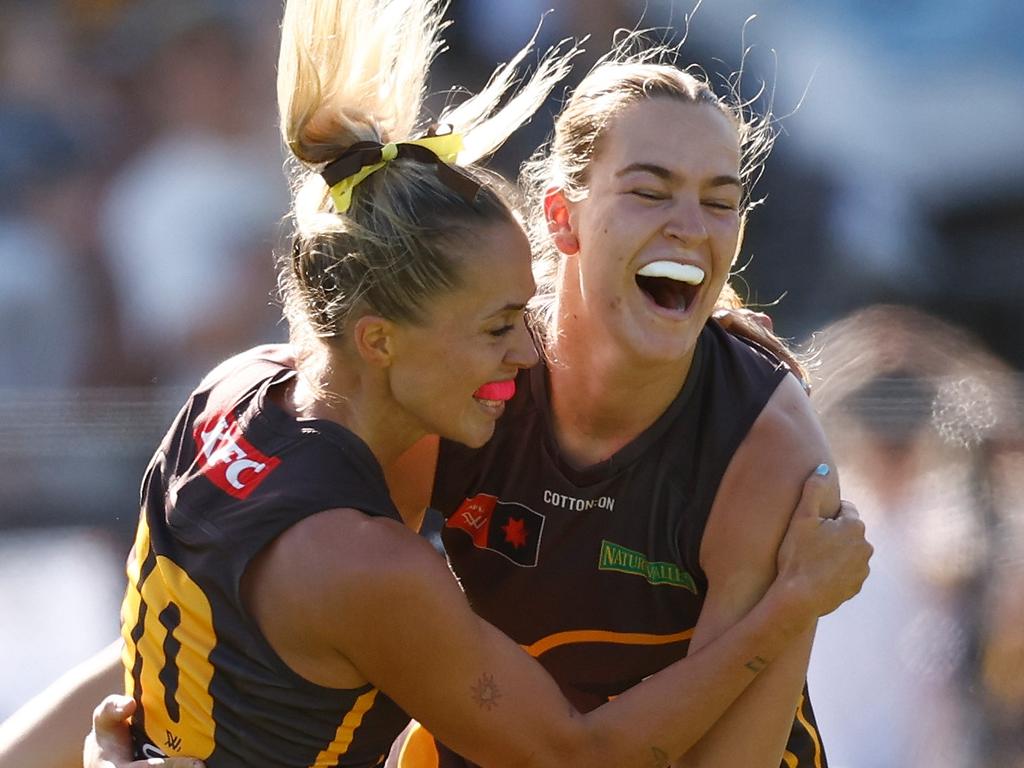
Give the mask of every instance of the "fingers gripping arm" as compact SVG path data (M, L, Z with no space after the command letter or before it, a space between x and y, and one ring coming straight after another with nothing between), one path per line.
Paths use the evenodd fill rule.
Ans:
M840 602L856 592L866 574L870 548L864 540L860 521L844 520L839 530L819 530L818 517L833 516L840 506L834 470L829 477L809 480L801 498L801 485L818 463L830 460L827 444L806 396L795 380L786 379L756 422L728 468L712 510L702 546L701 559L709 580L708 596L697 625L690 650L698 650L710 644L756 604L784 564L779 559L779 547L785 535L790 545L796 540L787 535L787 526L798 526L807 557L802 578L817 579L824 589L833 580ZM811 629L790 645L759 677L700 742L679 762L679 766L773 768L780 765L801 696L813 635ZM830 556L815 559L817 545L837 547Z
M333 521L347 530L346 535L311 534L310 541L338 541L325 565L314 568L319 584L296 585L310 602L332 606L303 631L327 639L363 675L451 747L475 762L491 766L651 766L664 755L663 765L693 745L760 671L751 659L771 659L810 624L814 613L802 596L775 590L718 640L587 715L576 713L543 668L508 638L473 614L442 559L424 542L388 520L364 521L354 530L342 510L318 515L329 528ZM331 563L344 563L343 571L320 582ZM284 548L282 566L296 561ZM365 571L356 563L360 557L367 558Z

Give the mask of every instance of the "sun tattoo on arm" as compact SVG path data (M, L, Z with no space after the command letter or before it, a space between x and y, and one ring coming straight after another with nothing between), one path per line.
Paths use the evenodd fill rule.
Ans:
M484 673L471 688L472 699L480 708L490 711L498 705L498 701L502 695L492 675Z
M667 768L670 762L669 754L657 747L651 747L651 756L652 760L650 764L651 768Z
M767 665L767 661L760 656L756 656L745 664L745 667L756 674L762 671Z

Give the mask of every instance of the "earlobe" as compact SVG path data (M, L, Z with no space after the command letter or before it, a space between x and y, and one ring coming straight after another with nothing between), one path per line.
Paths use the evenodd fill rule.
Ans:
M579 241L572 227L569 204L562 190L555 188L547 190L544 201L544 209L552 241L560 253L567 255L576 255L579 251Z
M353 338L356 349L363 360L373 366L384 368L391 364L393 355L393 322L376 315L364 315L357 320L353 329Z

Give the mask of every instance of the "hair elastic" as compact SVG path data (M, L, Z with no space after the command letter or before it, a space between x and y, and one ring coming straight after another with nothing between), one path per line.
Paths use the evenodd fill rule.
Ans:
M453 167L462 145L461 134L449 133L396 143L360 142L351 146L322 169L321 175L329 186L331 196L337 212L347 212L351 205L352 190L366 178L396 158L407 158L435 166L439 179L471 204L481 186L479 182Z

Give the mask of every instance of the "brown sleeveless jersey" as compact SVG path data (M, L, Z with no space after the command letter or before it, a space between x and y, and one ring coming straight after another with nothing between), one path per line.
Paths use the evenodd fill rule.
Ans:
M240 596L240 579L254 556L283 531L312 514L342 506L397 519L381 469L367 446L352 433L329 421L295 419L269 399L267 390L295 375L284 363L286 347L264 347L245 353L218 368L189 398L148 467L142 490L142 511L122 614L127 690L140 704L132 726L138 757L186 755L202 758L210 768L378 766L408 719L389 699L370 685L350 690L321 687L297 675L277 656L245 609Z
M702 536L719 484L733 455L787 371L768 353L732 336L711 321L700 336L690 374L674 402L653 425L608 460L580 470L560 457L553 435L544 367L521 373L517 391L489 444L477 451L442 441L432 504L447 517L442 535L449 560L476 612L515 639L547 668L573 703L586 712L685 655L706 595L707 581L698 561ZM784 766L816 768L827 765L806 694L795 719Z

